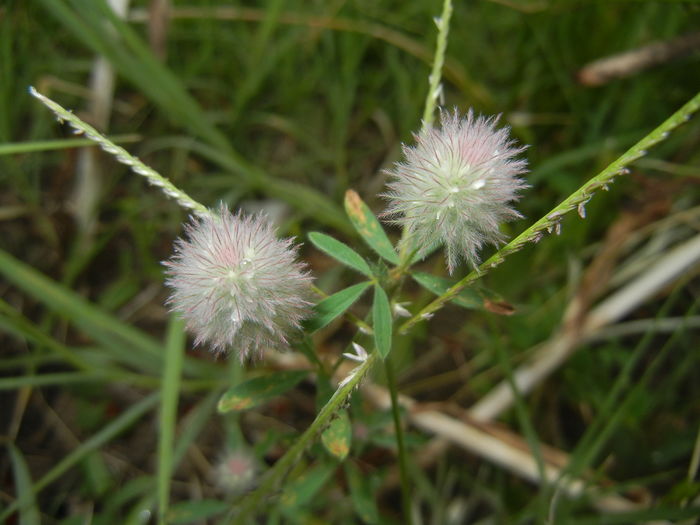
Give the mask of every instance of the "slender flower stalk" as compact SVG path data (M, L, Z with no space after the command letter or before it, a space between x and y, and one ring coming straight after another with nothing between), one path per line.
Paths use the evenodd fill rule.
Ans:
M195 336L195 344L209 343L216 354L233 348L243 361L252 353L261 354L264 347L287 348L289 334L300 327L301 321L310 315L311 278L304 264L296 261L297 249L291 239L277 239L272 225L264 215L246 216L240 213L233 215L223 204L216 213L204 218L194 218L186 227L187 238L176 241L175 255L166 263L168 278L165 283L173 289L168 301L170 308L183 316L189 329Z

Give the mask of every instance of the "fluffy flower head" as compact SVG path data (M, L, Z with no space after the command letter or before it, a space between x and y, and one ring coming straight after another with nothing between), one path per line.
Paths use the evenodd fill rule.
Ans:
M254 483L258 473L258 466L254 457L247 452L238 450L228 452L220 458L214 472L214 481L217 487L223 492L231 494L239 494L249 489Z
M501 223L521 216L510 204L519 198L518 192L528 185L517 176L527 171L526 161L517 157L526 147L516 145L509 137L509 128L496 129L497 117L475 116L471 109L463 119L456 110L452 113L441 111L441 128L428 127L415 136L416 146L403 146L404 161L397 163L387 172L390 176L389 191L384 195L390 202L385 214L407 230L404 241L409 249L416 249L418 256L426 256L436 245L444 244L450 274L462 258L475 267L479 261L478 252L484 243L498 244L504 240L499 228Z
M264 215L246 216L240 213L233 215L223 204L217 212L206 218L192 219L185 229L186 237L176 240L174 257L163 264L167 267L166 284L172 288L168 303L172 311L179 312L185 320L187 327L195 336L195 344L208 343L217 354L230 349L236 350L243 361L251 352L261 353L263 347L286 348L288 333L299 328L300 322L310 314L309 298L311 281L304 264L296 261L297 250L291 239L278 239L270 222Z

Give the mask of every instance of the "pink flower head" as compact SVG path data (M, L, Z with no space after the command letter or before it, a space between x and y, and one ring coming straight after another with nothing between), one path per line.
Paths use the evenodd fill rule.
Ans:
M255 482L259 469L255 458L248 452L240 450L226 452L220 459L214 470L214 481L217 487L223 492L231 494L239 494L249 489Z
M260 355L264 347L286 348L289 331L298 329L302 320L310 315L310 286L312 280L304 264L296 261L297 248L291 239L278 239L268 218L262 215L246 216L240 213L234 215L223 205L207 218L192 218L185 228L187 238L178 239L175 244L175 253L171 260L163 263L167 268L166 284L173 289L168 301L171 310L180 313L186 321L187 328L195 335L195 344L209 343L217 354L233 348L244 361L252 351Z
M403 243L410 249L416 249L418 257L424 257L440 244L445 245L448 268L451 273L462 258L475 267L479 261L478 252L484 243L498 244L504 240L498 226L502 223L522 216L510 205L519 198L519 191L529 186L517 176L527 171L527 161L516 157L526 149L509 138L509 128L496 129L497 117L475 116L471 109L463 119L456 110L452 113L441 111L441 128L427 127L419 134L414 135L416 146L403 146L404 161L397 163L387 172L391 178L388 184L389 191L384 195L390 202L385 214L406 229Z

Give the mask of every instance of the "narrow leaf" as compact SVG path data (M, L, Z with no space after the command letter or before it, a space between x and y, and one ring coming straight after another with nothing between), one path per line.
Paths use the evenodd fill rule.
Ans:
M179 396L182 365L185 348L185 334L183 321L176 317L172 317L169 324L165 355L165 360L161 388L161 399L158 454L157 487L159 520L163 520L167 514L169 502L171 477L174 470L173 461L174 440L177 417L177 408Z
M329 426L323 433L321 437L322 442L328 452L340 460L344 460L349 451L351 442L351 424L350 419L346 410L341 410L335 419L331 422Z
M392 244L381 225L368 206L363 202L358 194L353 190L348 190L345 195L345 199L344 203L346 212L354 227L368 245L379 255L388 261L393 264L398 264L399 260L398 256Z
M373 305L373 323L375 344L380 355L383 360L388 355L391 348L392 338L392 317L390 304L386 292L379 286L375 284L375 289Z
M370 268L366 261L355 251L343 243L327 235L317 232L312 232L308 235L311 242L319 249L337 260L343 264L356 270L372 278L372 273Z
M512 305L502 299L500 295L481 287L473 286L460 291L458 295L451 300L456 304L467 309L473 309L489 311L501 315L510 315L514 313L515 309ZM424 272L413 272L412 276L415 281L429 291L439 296L444 293L457 282L447 278L435 276Z
M232 411L242 411L258 406L296 386L309 373L306 371L285 371L271 373L251 379L233 387L223 394L218 403L217 408L220 413L224 413Z
M349 287L321 300L314 308L316 315L305 324L306 329L311 332L317 331L327 325L336 318L345 312L363 293L372 284L368 282L363 282Z
M20 509L19 523L22 525L41 525L40 514L37 506L31 478L28 467L20 450L12 443L7 443L14 474L15 485L17 493L17 499L26 503Z

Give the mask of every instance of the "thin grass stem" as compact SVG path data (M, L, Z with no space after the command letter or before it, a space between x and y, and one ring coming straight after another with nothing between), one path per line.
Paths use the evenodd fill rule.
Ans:
M149 183L162 189L166 196L174 199L180 206L195 213L200 216L209 216L210 214L206 207L193 199L183 191L178 188L167 179L116 144L101 134L94 128L49 98L41 94L30 86L29 91L31 95L38 99L54 113L60 122L68 122L76 134L83 134L89 139L96 143L106 152L114 156L118 162L128 166L136 173L147 179Z

